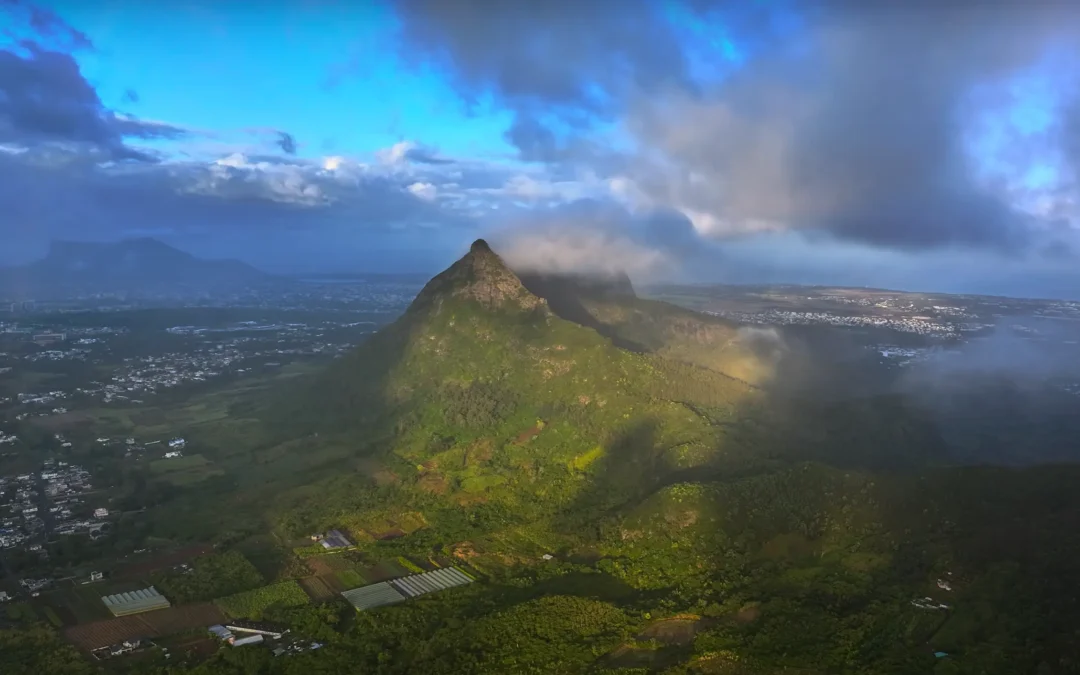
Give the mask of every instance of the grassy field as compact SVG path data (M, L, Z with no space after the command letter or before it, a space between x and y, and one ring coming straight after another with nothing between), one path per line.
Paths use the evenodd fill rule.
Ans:
M214 601L217 606L231 618L259 618L265 610L273 606L295 607L308 604L310 600L308 593L295 581L285 581L218 599Z
M38 616L34 609L29 603L23 602L15 602L6 605L4 608L7 618L12 621L31 622L37 620Z
M53 608L66 624L78 624L107 618L111 616L101 600L101 596L109 594L110 590L101 584L91 584L52 592L41 597L47 606Z
M336 575L343 587L348 588L355 588L361 586L366 585L367 581L357 570L344 570L336 573Z
M309 363L293 363L273 375L247 378L235 381L227 388L202 394L179 401L165 401L161 403L131 407L100 407L69 414L73 422L89 417L103 433L117 435L132 435L144 441L171 436L189 429L224 421L229 419L229 408L233 403L249 398L254 394L282 381L317 370L321 365ZM59 415L51 417L61 421L69 416Z
M199 482L213 476L221 475L225 472L218 468L201 454L194 454L176 458L154 460L149 464L150 471L176 485L181 486Z

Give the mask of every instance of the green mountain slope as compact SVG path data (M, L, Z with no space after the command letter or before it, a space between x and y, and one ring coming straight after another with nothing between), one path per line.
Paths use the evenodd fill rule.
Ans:
M687 310L668 303L644 299L637 296L628 278L622 277L600 280L568 276L531 273L521 277L526 288L546 299L553 311L561 317L592 329L612 340L615 345L636 352L651 353L711 369L751 384L760 384L769 380L776 360L759 349L732 322Z
M351 533L366 559L445 556L477 572L483 584L360 615L338 642L311 660L312 672L431 673L1059 673L1080 662L1075 584L1080 581L1080 500L1073 492L1080 470L1071 466L1017 470L939 466L948 449L937 426L900 395L851 400L785 396L767 387L778 362L736 326L635 297L626 285L582 284L580 280L517 276L481 241L467 255L429 283L403 317L311 381L290 386L265 419L291 441L251 452L267 487L236 496L233 503L258 502L282 542L336 526ZM306 456L314 469L282 474ZM912 603L929 595L935 602L930 609Z
M605 461L643 470L607 486L612 495L597 502L626 498L663 473L711 463L718 457L718 428L703 409L730 409L757 396L756 390L740 380L709 370L619 348L597 331L558 316L544 299L528 291L484 242L477 242L468 254L425 286L406 314L323 374L300 395L290 391L288 406L273 417L315 432L360 434L375 457L393 466L424 466L416 485L446 496L447 503L480 502L549 511L574 499L583 477Z

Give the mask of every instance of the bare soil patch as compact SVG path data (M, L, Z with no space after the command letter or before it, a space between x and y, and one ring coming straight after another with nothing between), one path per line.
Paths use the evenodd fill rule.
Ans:
M128 639L161 637L186 630L203 627L224 622L227 617L212 603L198 603L94 622L68 628L64 631L65 637L81 649L90 650L118 643Z
M690 644L697 633L701 621L699 617L674 617L658 621L648 626L638 635L638 639L643 640L653 639L668 645L683 645Z
M449 487L448 481L440 474L436 472L429 472L421 476L417 484L418 488L428 493L440 495L444 494L448 491Z
M738 612L735 613L734 618L741 623L750 623L758 619L761 614L760 606L753 604L743 606Z
M533 439L535 437L540 434L541 430L542 430L540 426L534 426L522 432L515 438L514 443L516 445L522 445Z
M400 483L400 477L395 472L387 470L380 470L374 473L372 477L377 485L380 486L394 485Z
M147 560L128 564L121 567L113 575L114 579L140 579L155 571L170 568L182 563L187 562L198 556L213 552L213 546L206 544L197 544L172 551L172 552L155 556Z

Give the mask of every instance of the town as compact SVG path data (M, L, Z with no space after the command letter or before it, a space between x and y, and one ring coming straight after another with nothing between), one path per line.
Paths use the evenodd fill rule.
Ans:
M90 473L80 466L54 459L45 459L39 472L0 476L0 549L19 549L48 558L44 545L56 537L85 534L92 538L99 537L108 526L109 509L95 506L88 501L93 494Z
M988 324L947 322L919 316L907 317L849 315L834 314L827 312L804 312L769 309L764 311L751 313L738 311L707 311L706 313L744 323L774 325L829 325L838 327L881 328L925 336L945 339L958 337L964 333L982 330L992 327Z
M174 339L162 341L156 350L154 335L146 335L141 351L154 350L150 354L125 355L131 341L125 331L101 332L90 342L57 332L45 348L33 340L33 333L0 325L9 344L8 351L0 355L8 379L5 391L0 389L0 410L10 412L16 420L67 413L76 408L102 404L142 404L155 394L187 386L196 386L226 377L235 377L281 367L299 359L339 357L378 326L372 321L322 321L309 324L265 325L236 324L220 329L193 326L171 327L159 332ZM13 389L21 381L42 381L46 379L63 385L39 389ZM17 376L38 372L53 374L50 378ZM9 345L20 336L25 336L18 351Z

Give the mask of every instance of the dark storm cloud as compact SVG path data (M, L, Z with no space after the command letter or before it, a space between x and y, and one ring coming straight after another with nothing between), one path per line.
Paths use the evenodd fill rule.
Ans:
M518 116L506 135L529 160L569 161L544 116L621 118L641 151L623 154L615 165L606 157L603 171L632 180L644 203L681 210L702 234L719 237L799 227L843 239L907 251L939 247L978 247L1017 252L1027 247L1032 217L1017 211L1004 184L1016 183L1024 167L1008 165L992 180L984 180L971 145L987 115L1005 116L1004 103L978 98L1053 56L1075 69L1080 47L1080 4L1063 2L879 3L836 0L799 5L798 13L743 3L692 2L692 9L729 33L752 53L744 65L718 83L691 77L687 57L693 46L679 39L679 26L662 20L653 3L444 3L401 0L397 5L403 26L403 54L444 66L467 101L489 91ZM1032 139L1016 138L1009 154L1019 156ZM783 20L795 17L799 30L785 33ZM595 165L590 155L569 158L582 166Z
M297 149L296 142L293 136L286 132L278 132L277 144L281 149L284 152L290 155L295 155Z
M510 127L504 134L504 138L519 150L521 158L528 161L552 162L560 158L560 149L555 133L529 114L518 113Z
M416 145L406 150L405 157L410 161L424 164L439 165L452 164L455 160L439 156L438 151L430 147L420 145Z
M184 130L165 124L147 122L119 115L105 108L92 85L83 77L76 62L69 54L46 50L32 43L25 43L23 54L8 50L0 50L0 141L22 145L53 142L84 144L104 152L113 159L152 160L152 155L126 146L125 138L176 138L185 135Z
M434 0L396 0L394 4L402 20L403 58L414 54L434 58L448 69L460 91L473 102L493 87L499 95L520 108L558 106L613 112L611 94L620 95L631 82L646 87L674 80L685 80L686 63L682 49L672 34L658 29L662 19L655 5L638 2L614 3L605 1L573 3L563 0L539 3L528 0L479 0L463 3Z
M93 50L93 45L89 38L82 32L71 27L52 11L20 0L0 0L0 12L8 16L8 25L12 27L24 25L40 39L48 41L59 48L67 50Z

